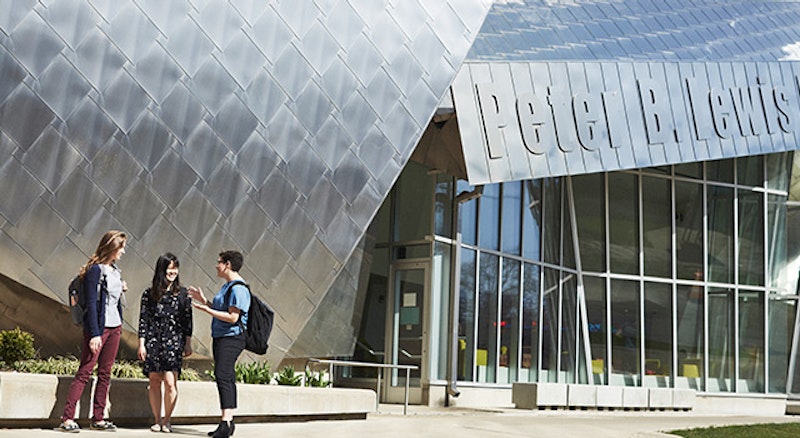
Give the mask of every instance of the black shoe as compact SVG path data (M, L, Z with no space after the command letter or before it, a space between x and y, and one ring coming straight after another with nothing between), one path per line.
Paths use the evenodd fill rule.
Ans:
M212 436L214 438L225 438L230 437L233 433L235 426L232 421L221 421L217 429Z
M90 430L109 431L116 431L117 427L110 421L106 420L98 422L92 422L90 425Z
M230 420L230 431L229 436L234 436L235 426L234 420ZM207 435L212 437L216 434L219 429L219 425L218 428L214 430L207 433Z

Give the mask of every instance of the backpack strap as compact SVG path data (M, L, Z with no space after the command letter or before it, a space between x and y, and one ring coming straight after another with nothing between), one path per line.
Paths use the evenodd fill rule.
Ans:
M248 284L241 280L233 280L227 288L224 301L227 305L227 307L230 307L230 297L232 293L232 290L235 285L243 285L248 291L251 295L251 301L252 299L252 294ZM237 320L237 324L241 329L244 334L246 330L242 322L241 313L240 316ZM246 309L242 313L247 314Z

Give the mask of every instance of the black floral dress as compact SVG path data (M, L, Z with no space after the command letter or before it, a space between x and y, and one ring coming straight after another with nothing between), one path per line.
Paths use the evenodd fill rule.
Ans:
M157 303L152 300L149 287L142 295L140 307L140 313L138 333L139 338L144 338L147 355L143 367L143 373L171 371L180 372L181 368L186 337L191 336L193 327L191 300L185 288L181 288L177 293L167 291Z

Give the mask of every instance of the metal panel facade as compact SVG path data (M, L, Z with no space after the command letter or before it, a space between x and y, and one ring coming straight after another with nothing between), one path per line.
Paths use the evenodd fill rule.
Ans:
M311 321L413 149L470 46L491 4L489 0L429 1L267 1L125 0L110 2L82 0L22 1L5 2L0 10L0 236L2 275L44 294L60 297L66 281L90 254L106 228L124 229L131 238L122 268L134 294L125 315L127 329L134 330L138 314L138 296L150 280L156 255L170 250L180 255L183 282L204 286L207 294L219 287L213 268L216 253L225 248L241 249L246 257L243 275L276 310L278 318L268 359L275 363L288 354L304 327ZM303 352L348 353L353 339L315 339L312 333L303 342ZM349 326L352 309L326 309L325 324ZM196 336L200 352L211 344L205 321L199 320Z
M597 62L489 63L469 62L462 68L452 87L470 183L475 184L656 166L770 153L800 148L795 138L800 128L800 62L666 63L662 62L605 64Z

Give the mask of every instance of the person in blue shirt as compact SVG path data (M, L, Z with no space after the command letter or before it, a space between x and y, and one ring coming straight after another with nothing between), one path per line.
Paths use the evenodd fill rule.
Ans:
M239 272L243 264L243 256L239 251L228 250L220 253L216 265L217 276L226 282L210 302L200 289L193 286L188 286L188 292L193 300L192 306L212 316L211 332L213 341L214 372L220 401L221 419L218 428L207 435L217 438L226 438L232 435L235 427L233 417L237 404L235 364L245 345L244 330L247 324L247 311L250 305L250 294ZM230 287L231 293L227 293Z

